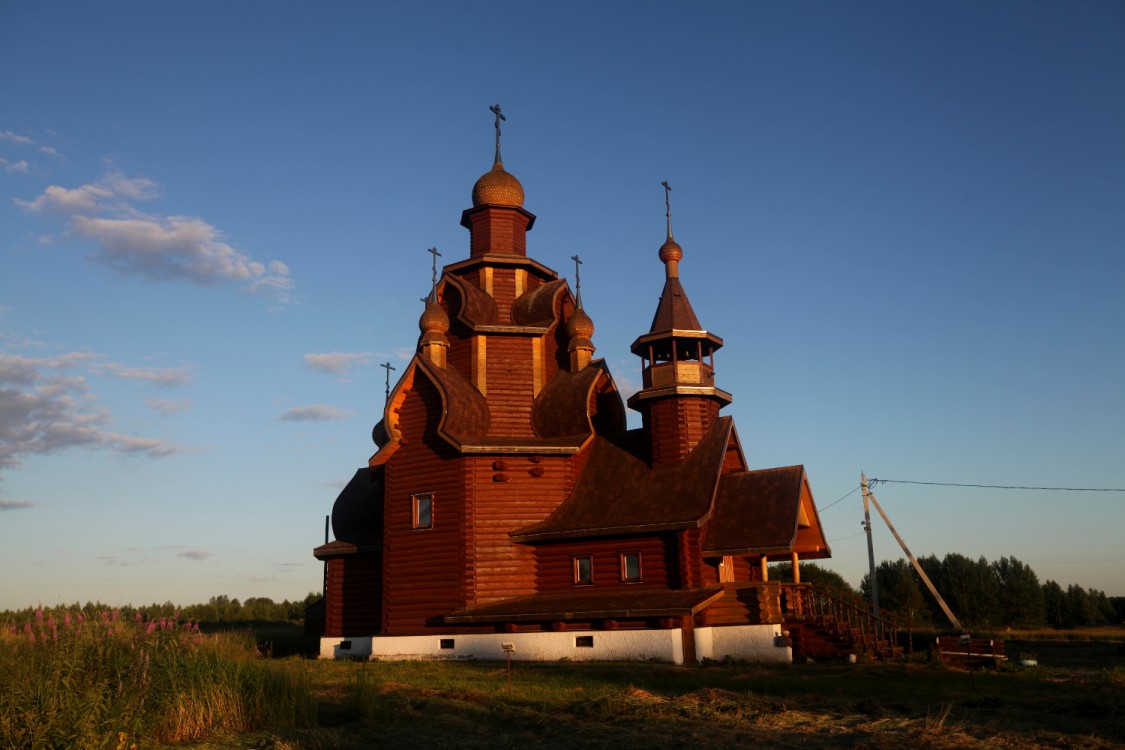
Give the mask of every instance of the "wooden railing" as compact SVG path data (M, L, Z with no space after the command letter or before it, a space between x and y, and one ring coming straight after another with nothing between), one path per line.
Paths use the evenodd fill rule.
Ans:
M869 636L878 641L885 641L891 646L897 646L905 633L907 649L911 649L910 627L907 621L886 609L880 609L879 615L875 615L868 601L857 596L821 584L799 583L781 583L781 605L785 621L816 622L859 631L860 639Z

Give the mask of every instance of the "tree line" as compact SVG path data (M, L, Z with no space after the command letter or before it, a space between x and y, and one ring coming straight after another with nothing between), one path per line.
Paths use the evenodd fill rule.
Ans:
M277 602L268 597L250 597L243 601L224 595L212 596L208 602L183 606L167 602L162 604L110 606L97 602L88 602L84 605L74 604L72 609L84 611L89 618L103 611L118 611L120 616L131 619L139 615L147 622L175 616L182 621L193 621L203 623L289 622L300 623L304 620L306 607L322 599L320 593L312 592L302 599ZM36 607L29 607L23 610L0 612L0 624L9 625L13 624L20 625L34 618Z
M1125 620L1125 599L1118 597L1111 599L1102 591L1070 583L1066 588L1051 579L1041 583L1033 569L1013 556L990 562L983 556L976 560L957 553L949 553L940 559L935 554L920 558L918 562L958 619L967 628L1010 627L1030 628L1043 627L1062 628L1119 623ZM948 620L912 565L905 559L880 562L875 571L880 605L915 624L944 626ZM870 575L865 575L860 586L861 596L871 599Z
M982 557L976 560L951 552L940 559L933 554L917 561L965 628L1069 628L1125 622L1125 597L1109 597L1102 591L1073 584L1064 587L1052 579L1042 583L1032 568L1014 557L1002 557L993 563ZM880 607L917 626L943 628L949 625L948 619L909 561L902 558L894 561L883 561L875 568ZM863 576L858 592L837 572L809 563L801 563L801 581L826 585L871 600L870 575ZM792 581L792 568L788 563L771 567L771 578Z

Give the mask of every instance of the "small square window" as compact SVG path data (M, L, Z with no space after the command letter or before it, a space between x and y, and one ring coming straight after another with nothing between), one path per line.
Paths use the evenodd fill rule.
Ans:
M440 639L440 649L455 649L455 639L450 638L448 639Z
M622 582L639 582L642 580L641 557L641 552L622 552L620 555L620 574Z
M421 493L412 496L412 524L415 529L431 528L433 525L433 493Z
M591 556L586 555L584 556L575 556L573 560L574 585L592 585L592 560Z
M593 648L594 644L594 638L591 634L587 636L575 636L575 646L579 648Z

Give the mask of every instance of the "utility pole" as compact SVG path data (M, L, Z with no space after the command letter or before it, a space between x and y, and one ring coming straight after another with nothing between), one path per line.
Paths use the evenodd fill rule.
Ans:
M892 533L914 568L953 626L959 630L964 630L961 624L937 590L935 586L913 555L889 519L887 515L873 494L867 488L867 480L864 475L862 480L864 493L865 507L866 512L868 497Z
M872 528L870 514L868 481L865 474L861 472L861 483L864 511L864 520L863 524L866 532L869 562L869 588L873 614L877 619L880 615L879 598L876 571L876 566L873 548Z

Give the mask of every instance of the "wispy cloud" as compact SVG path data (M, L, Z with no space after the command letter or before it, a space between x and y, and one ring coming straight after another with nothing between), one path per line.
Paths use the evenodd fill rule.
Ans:
M0 351L0 468L18 468L23 456L48 454L71 448L102 449L124 454L161 457L183 450L173 443L164 440L127 435L112 431L110 413L99 405L91 393L86 375L74 372L78 367L103 366L102 355L85 352L69 353L53 357L27 357Z
M369 352L330 352L328 353L312 353L304 355L305 366L310 369L336 375L340 377L346 377L354 367L370 364L373 353Z
M279 417L282 421L324 421L343 420L351 417L352 413L327 405L317 404L307 406L290 408Z
M93 241L97 247L89 260L105 265L124 276L136 275L153 282L185 282L205 286L238 285L250 293L267 295L283 305L291 302L294 284L288 267L281 261L260 262L230 245L221 230L198 217L150 213L140 210L136 204L156 199L160 194L159 186L148 178L128 176L118 170L111 170L95 182L73 188L52 185L32 200L16 200L16 204L27 212L56 217L66 223L66 236Z
M44 154L57 158L62 156L56 149L41 142L29 136L18 134L9 130L0 131L0 142L9 143L21 147L33 148Z
M27 509L35 507L35 504L29 501L25 501L5 499L0 498L0 511Z
M180 412L189 409L192 404L190 400L182 400L178 401L161 399L150 399L146 401L146 406L161 414L166 415Z
M210 557L212 553L200 550L188 550L177 554L177 557L198 561L204 560Z
M0 163L6 172L17 173L27 173L29 170L29 165L26 160L22 160L15 162L0 157Z

